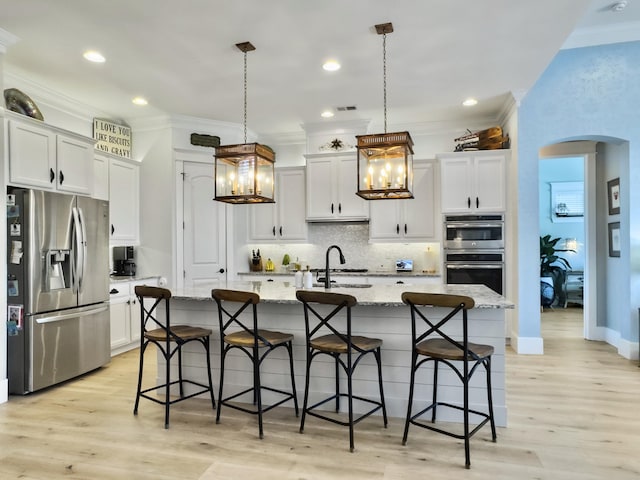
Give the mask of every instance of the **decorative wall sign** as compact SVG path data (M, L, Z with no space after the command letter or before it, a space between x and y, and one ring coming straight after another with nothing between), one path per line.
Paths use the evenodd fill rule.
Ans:
M609 254L610 257L620 257L620 249L621 245L620 234L620 222L613 222L608 224L608 232Z
M115 123L105 119L94 118L93 137L97 142L94 149L129 159L131 158L131 129L129 126Z
M614 215L620 213L620 179L616 178L607 182L608 200L608 211L609 215Z

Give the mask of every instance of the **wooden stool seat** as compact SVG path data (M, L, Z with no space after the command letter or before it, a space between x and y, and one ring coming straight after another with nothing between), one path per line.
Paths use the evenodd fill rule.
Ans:
M258 336L258 347L263 348L269 345L280 345L292 341L294 337L293 335L280 332L261 329L258 329L256 336L253 332L241 331L230 333L226 335L224 341L229 344L244 347L250 347L254 345L255 337Z
M444 339L430 339L416 344L416 350L418 354L428 356L434 358L444 359L456 361L461 361L465 358L463 351ZM483 359L491 356L494 352L494 348L491 345L477 344L469 342L468 347L469 352L468 361L475 361L476 358Z
M178 337L183 341L189 341L204 337L210 336L212 334L212 330L199 327L195 327L187 325L178 325L174 326L171 326L171 337ZM167 334L166 329L158 328L144 332L144 337L150 340L157 341L166 341Z
M313 348L320 351L330 353L347 353L348 349L348 345L339 335L330 334L311 339L310 346ZM382 343L381 339L358 336L352 336L351 338L352 346L357 349L369 352L381 347Z

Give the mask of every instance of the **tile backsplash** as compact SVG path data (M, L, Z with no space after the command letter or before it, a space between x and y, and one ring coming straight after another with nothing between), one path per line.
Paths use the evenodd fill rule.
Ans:
M396 259L414 259L414 271L431 271L440 272L440 243L369 243L369 223L309 223L308 228L308 244L247 244L247 262L252 250L259 249L264 263L269 257L275 263L276 271L282 271L282 257L288 253L292 262L299 261L304 269L308 265L312 268L324 268L327 248L332 245L339 245L346 259L345 265L340 265L337 252L330 252L330 263L332 268L366 268L372 271L395 271Z

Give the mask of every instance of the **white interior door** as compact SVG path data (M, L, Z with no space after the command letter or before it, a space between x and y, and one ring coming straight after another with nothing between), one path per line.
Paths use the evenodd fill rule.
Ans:
M184 218L183 243L184 287L189 288L207 285L213 286L226 279L226 227L225 204L214 200L214 192L213 165L204 163L190 162L184 162L184 173L183 177L184 187Z

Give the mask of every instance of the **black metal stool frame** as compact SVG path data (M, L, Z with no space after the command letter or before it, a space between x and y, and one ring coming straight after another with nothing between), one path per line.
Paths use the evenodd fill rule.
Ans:
M403 303L410 305L412 334L412 364L408 405L402 444L406 445L410 424L463 440L465 445L465 467L470 469L470 438L485 425L489 422L491 427L492 435L492 441L496 443L497 437L493 409L491 382L491 355L482 358L469 348L468 335L468 321L467 310L475 305L470 297L450 296L454 303L444 300L441 304L436 298L446 296L435 294L429 295L406 292L402 296ZM451 361L442 358L426 357L418 361L418 357L423 355L418 353L417 346L428 337L436 333L450 344L461 351L463 367L462 371ZM413 403L415 380L415 375L420 366L431 361L434 361L433 388L432 403L417 413L411 414ZM438 369L440 361L448 366L460 380L463 386L463 406L437 400L438 374ZM446 406L463 412L464 434L458 434L419 421L419 417L431 410L431 424L435 423L437 406ZM488 413L475 410L469 408L469 385L471 378L476 370L481 364L485 369L488 406ZM461 342L455 340L441 330L442 326L462 311L462 323L463 333ZM430 306L452 307L451 311L439 321L433 322L417 307ZM475 414L483 419L471 430L469 424L469 414ZM417 324L421 320L429 326L419 335ZM428 303L424 300L420 301L421 297L429 299ZM473 363L470 369L470 359Z
M136 287L136 294L139 301L141 313L141 341L137 393L133 413L137 415L140 397L145 398L156 403L165 405L165 429L169 428L169 413L170 405L202 394L206 392L210 392L212 408L216 408L215 398L212 385L209 335L185 340L171 330L170 315L170 302L171 294L169 290L153 287ZM202 344L205 350L207 364L208 386L195 381L183 378L182 369L182 346L193 341ZM165 360L165 383L142 390L142 382L144 362L144 353L150 343L156 345ZM162 342L144 337L149 330L147 323L155 324L158 328L163 330L166 340ZM177 352L178 356L178 380L170 381L170 361ZM164 324L156 318L157 309L164 299L165 304L166 324ZM183 386L185 382L201 388L200 390L185 396ZM170 401L170 386L179 384L180 397ZM165 388L164 401L150 395L147 393ZM144 298L153 298L154 302L149 309L145 307ZM173 342L175 346L171 348Z
M260 440L264 437L263 430L263 414L280 405L292 399L294 403L295 415L299 417L299 410L296 393L293 357L292 341L274 345L259 333L258 324L257 305L260 301L258 295L245 292L227 291L226 296L223 290L215 289L211 293L218 306L220 328L221 354L221 364L218 403L216 418L216 423L220 423L221 405L258 416ZM240 392L223 398L224 375L226 355L234 348L246 354L252 364L254 385ZM290 392L262 385L260 378L260 367L267 355L279 347L285 347L289 357L292 391ZM242 346L225 343L225 331L234 325L253 337L254 341L250 351ZM249 392L253 392L253 404L257 406L254 410L229 402ZM235 313L229 312L222 304L223 300L228 300L237 303L236 295L249 297ZM267 390L282 395L282 399L266 407L262 406L262 390ZM248 328L238 317L251 305L253 329ZM261 356L260 348L267 348Z
M352 342L352 332L351 307L356 304L355 298L347 295L333 294L335 298L339 299L334 309L328 314L324 316L312 307L309 302L322 298L322 292L309 292L297 291L296 296L304 304L305 328L307 342L305 393L300 428L300 433L304 432L305 419L307 414L336 424L349 427L350 452L354 452L354 425L378 411L382 410L385 429L388 423L383 388L380 346L373 350L367 350L360 348ZM308 402L311 364L313 359L320 355L327 355L333 358L335 363L335 393L308 407ZM353 394L352 378L357 366L367 353L373 353L377 364L380 395L380 402ZM317 350L310 344L312 339L324 326L341 340L346 346L346 364L340 353ZM342 421L323 414L315 410L319 407L335 399L335 413L340 411L340 397L347 397L348 403L348 421ZM343 334L329 323L343 308L346 308L347 333ZM353 399L372 404L372 408L354 418L353 407ZM341 393L339 376L340 366L347 376L347 393ZM316 324L312 329L309 311L313 314ZM358 353L354 362L352 353L354 350Z

